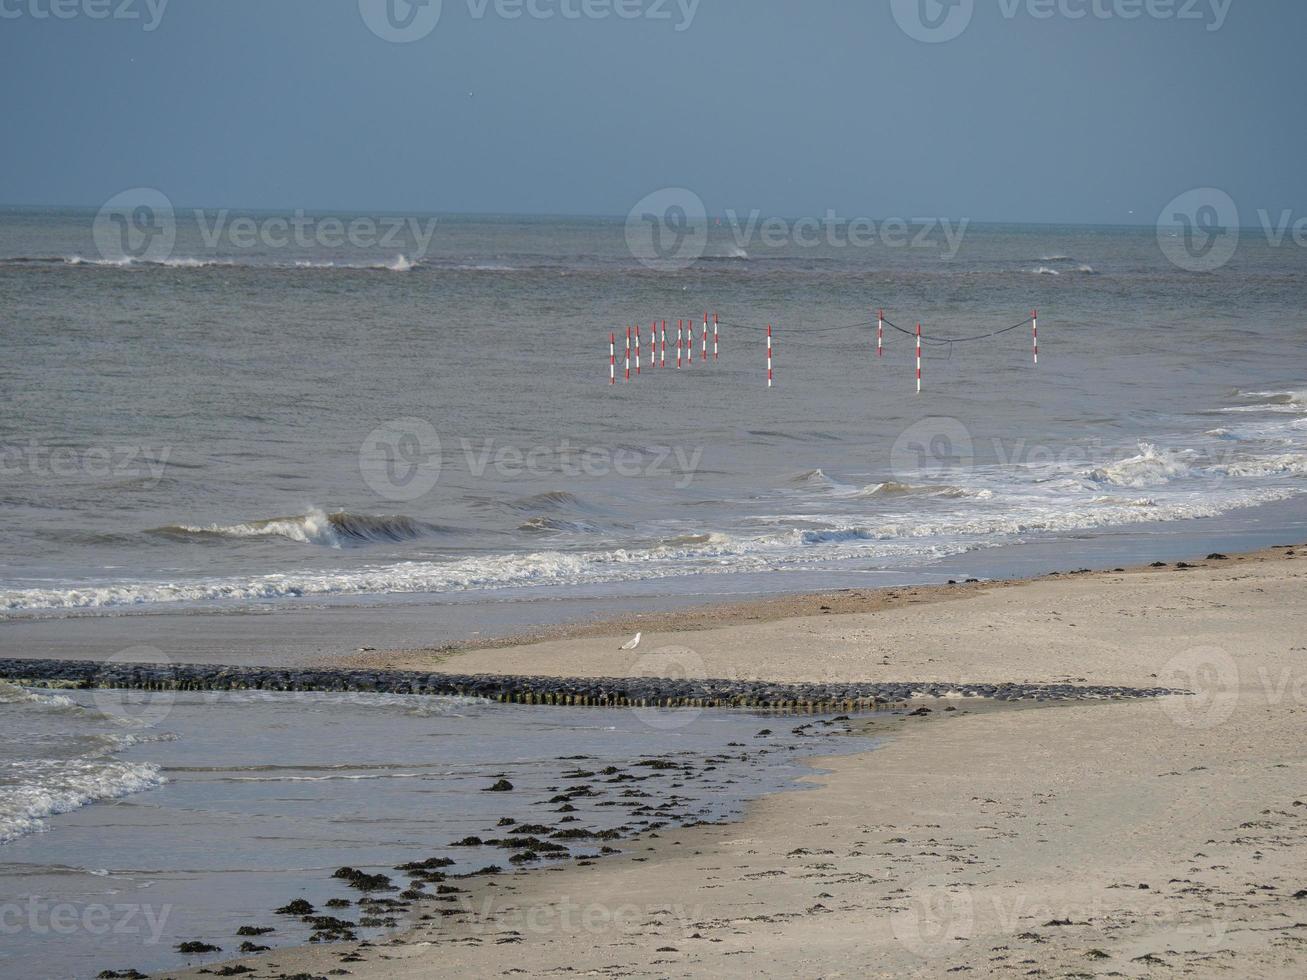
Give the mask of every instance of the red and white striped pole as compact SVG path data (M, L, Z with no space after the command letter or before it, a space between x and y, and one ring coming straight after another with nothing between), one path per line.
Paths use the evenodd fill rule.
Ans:
M916 329L916 375L917 393L920 394L922 389L922 335L921 326L918 322Z
M1038 366L1039 360L1038 333L1038 322L1037 311L1032 311L1032 330L1033 354L1034 364Z
M877 349L877 357L883 357L884 321L883 309L878 311Z
M630 378L631 358L631 329L628 325L626 332L625 369L625 380L629 382Z
M641 338L640 327L638 324L635 329L635 352L636 374L638 377L641 373Z
M718 314L714 312L713 317L713 358L715 362L718 358L719 348L719 323Z
M667 320L661 320L661 353L660 368L666 368L667 333Z
M677 369L682 368L683 342L683 338L682 340L684 320L678 320L676 345L677 357Z
M705 311L703 319L702 344L702 360L707 362L707 347L709 322L708 313Z
M610 331L610 385L615 385L615 333Z
M773 351L772 326L769 324L767 328L767 385L769 389L773 386Z

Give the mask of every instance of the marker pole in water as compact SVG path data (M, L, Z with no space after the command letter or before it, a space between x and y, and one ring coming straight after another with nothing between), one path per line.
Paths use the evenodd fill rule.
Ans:
M883 357L884 321L883 309L878 311L877 349L877 357Z
M713 313L713 359L715 362L718 358L719 348L719 324L718 313Z
M615 333L610 331L610 385L615 385Z
M917 323L916 332L916 377L917 393L920 394L922 389L922 336L921 325Z
M773 386L773 353L772 326L769 324L767 328L767 385L769 389Z
M641 372L641 334L639 324L635 329L635 353L636 373L638 377Z
M629 382L630 378L631 356L631 329L628 325L626 332L625 370L625 380Z
M702 360L707 362L707 353L708 331L709 324L708 313L705 311L703 319L702 344Z
M661 353L660 368L666 368L667 333L667 320L661 320Z
M677 370L682 368L683 342L682 338L684 322L683 320L678 320L676 345L677 359Z
M1034 364L1038 366L1039 360L1038 335L1038 322L1037 311L1032 311L1032 326L1033 356Z

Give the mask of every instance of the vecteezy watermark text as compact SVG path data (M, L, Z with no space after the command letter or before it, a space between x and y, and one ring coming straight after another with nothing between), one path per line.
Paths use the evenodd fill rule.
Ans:
M140 21L144 32L152 32L158 28L170 0L0 0L0 20L15 20L24 18L34 20L70 20L80 17L96 20Z
M133 903L101 904L77 904L69 902L56 902L30 895L25 901L0 903L0 935L26 934L59 937L76 935L140 937L141 944L154 945L159 943L173 907L170 903L157 906Z
M212 211L194 209L190 213L202 247L218 255L260 248L268 250L297 249L308 251L343 248L388 250L418 261L428 254L439 218L396 215L312 215L299 208L290 214L236 214L227 209ZM176 211L167 195L155 188L134 188L115 195L98 210L91 228L96 249L107 262L167 263L176 248L180 223L185 219L185 213Z
M727 230L733 257L746 258L751 248L843 249L881 247L937 250L944 259L952 259L961 248L970 220L966 218L926 217L876 219L863 216L846 217L828 208L822 215L793 218L766 216L758 209L743 212L728 208L715 226ZM687 188L663 188L644 197L629 211L624 232L630 254L646 267L668 271L688 268L710 252L710 223L702 197Z
M684 489L694 482L705 448L666 445L637 448L580 445L564 438L554 443L523 446L501 443L491 438L477 440L458 438L458 448L447 461L441 438L434 426L424 419L410 417L392 420L371 431L360 446L359 467L365 483L380 496L391 501L415 501L435 488L443 469L460 461L469 475L480 480L490 474L507 481L524 477L577 479L610 477L671 479L677 489Z
M524 449L514 445L498 445L494 439L485 439L476 443L466 439L459 439L460 446L469 474L481 478L488 470L505 479L526 476L545 477L557 474L570 479L606 477L612 475L626 478L661 477L674 479L677 489L684 489L691 484L702 458L704 447L654 446L638 449L574 445L566 438L553 445L538 445Z
M402 249L414 258L424 258L434 236L438 219L433 217L423 222L416 217L386 216L377 217L361 216L348 218L311 216L298 209L290 216L255 217L243 214L232 219L229 209L214 212L212 220L207 212L197 209L194 215L202 240L207 248L217 248L224 244L236 249L264 248L338 248L348 245L355 248Z
M1036 21L1059 19L1070 21L1114 21L1131 22L1145 18L1152 20L1200 23L1210 32L1221 30L1228 16L1234 0L994 0L1002 19L1012 21L1024 16ZM932 44L948 42L961 36L971 24L977 9L977 0L889 0L893 17L902 31L915 40Z
M24 443L0 445L0 476L29 475L60 478L88 477L99 479L124 479L144 476L155 486L163 477L171 447L155 448L129 445L97 446L84 448L52 447L32 439Z
M467 16L475 22L493 17L505 21L531 20L540 21L600 21L612 19L672 24L677 33L690 29L697 15L700 0L465 0ZM384 41L405 44L422 40L436 29L444 11L444 0L359 0L360 15L370 31Z
M491 895L475 902L465 897L460 901L463 911L469 916L468 924L474 932L508 931L537 935L630 935L647 930L650 917L671 917L680 933L688 935L704 917L704 906L641 905L634 903L611 904L593 901L579 902L566 894L546 903L528 906L511 905L506 907Z

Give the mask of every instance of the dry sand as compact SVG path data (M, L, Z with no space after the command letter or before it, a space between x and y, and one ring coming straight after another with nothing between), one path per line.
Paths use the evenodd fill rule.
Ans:
M808 792L779 794L756 802L742 823L678 831L624 845L625 855L594 864L478 880L455 917L440 917L389 944L284 950L246 961L259 977L347 969L356 977L503 976L1154 976L1303 977L1307 967L1307 563L1281 550L1201 566L1049 578L1016 586L970 588L944 603L883 602L872 611L836 612L828 596L790 600L818 615L729 623L690 630L648 621L639 651L618 653L626 634L583 636L446 657L437 670L610 676L661 668L701 671L707 676L807 680L1074 681L1188 688L1198 696L998 711L935 711L928 718L871 724L894 736L876 752L827 759ZM431 667L437 655L409 652L372 658L404 667Z

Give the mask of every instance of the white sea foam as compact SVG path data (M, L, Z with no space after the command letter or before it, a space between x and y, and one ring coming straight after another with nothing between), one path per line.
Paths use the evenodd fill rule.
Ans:
M290 261L274 258L243 259L216 257L173 256L157 259L147 259L125 256L113 258L83 256L78 253L65 256L42 260L26 260L34 262L110 268L139 268L200 269L216 268L330 270L374 270L408 272L418 267L420 263L403 254L377 262L349 262L330 260L303 259ZM18 260L4 260L11 264Z
M1152 444L1141 443L1139 454L1092 470L1086 475L1091 481L1116 486L1134 488L1159 485L1190 475L1192 471L1183 454L1160 450Z
M1281 476L1307 476L1307 454L1299 453L1287 453L1278 455L1215 465L1210 471L1227 476L1243 478Z
M5 763L0 768L0 843L43 829L47 817L74 810L98 800L117 798L156 787L166 782L157 766L93 758L78 758L67 760L28 760Z
M72 699L64 695L39 692L26 689L0 680L0 704L38 704L56 707L74 707L75 703Z
M354 569L285 572L244 578L234 577L160 582L142 581L58 587L8 589L0 593L0 608L12 611L114 608L156 603L269 600L290 598L454 592L514 587L566 585L658 579L693 573L706 574L769 570L847 558L897 559L962 552L1002 537L1037 532L1082 530L1141 522L1192 519L1292 496L1293 490L1262 489L1215 495L1199 492L1144 508L1131 499L1112 504L1085 498L1082 506L1060 502L1056 495L1007 501L1004 510L993 513L959 512L929 516L907 513L871 520L835 517L817 520L796 516L811 525L758 535L714 533L679 538L656 547L577 551L549 551L469 557L447 562L411 561ZM1145 483L1175 469L1169 463L1125 461L1130 465L1114 471L1119 485Z
M410 271L415 268L415 264L401 254L394 259L388 262L381 264L380 268L398 272L405 272Z

